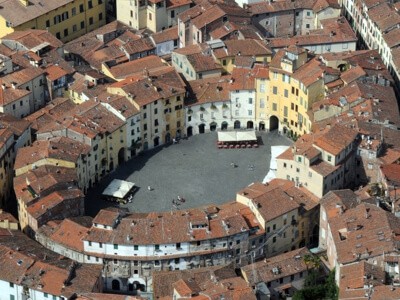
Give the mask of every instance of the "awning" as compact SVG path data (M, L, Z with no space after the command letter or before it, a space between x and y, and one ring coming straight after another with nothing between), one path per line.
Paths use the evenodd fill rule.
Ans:
M223 142L231 142L250 141L257 141L257 137L256 136L255 131L222 131L218 132L218 141Z
M107 187L103 192L103 195L117 198L124 199L125 197L131 190L135 185L135 183L117 179L114 179Z

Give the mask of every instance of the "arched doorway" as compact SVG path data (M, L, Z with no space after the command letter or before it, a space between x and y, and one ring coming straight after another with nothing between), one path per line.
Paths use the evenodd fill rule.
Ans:
M190 125L187 129L187 135L188 137L193 135L193 127L191 126Z
M113 280L112 283L112 290L120 290L120 282L117 280Z
M217 123L216 122L212 122L211 124L210 122L210 131L215 131L217 127Z
M248 121L247 124L247 129L253 129L254 127L254 125L252 121Z
M118 155L118 165L122 165L125 161L125 148L123 147L119 150Z
M160 146L159 145L159 137L155 137L153 140L154 147Z
M240 129L241 123L240 125L240 121L236 120L234 123L234 129Z
M261 121L260 123L259 121L259 131L265 131L265 122Z
M165 136L165 143L170 143L171 141L171 135L168 131Z
M205 124L201 124L197 127L199 127L199 132L200 134L204 134L205 132Z
M347 68L346 64L339 64L337 68L342 72L343 72L347 70Z
M222 122L221 126L221 130L227 130L228 128L228 122L224 121L225 122Z
M271 116L269 120L269 129L270 131L278 129L279 125L279 119L275 116Z

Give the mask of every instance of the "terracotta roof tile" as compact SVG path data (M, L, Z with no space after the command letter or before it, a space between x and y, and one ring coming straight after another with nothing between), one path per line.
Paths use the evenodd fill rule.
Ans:
M241 268L241 271L244 275L247 281L253 286L258 283L263 282L268 283L276 280L303 272L305 272L309 269L304 260L305 255L311 255L311 252L306 248L301 248L286 253L269 258L265 259L262 261L251 264ZM277 267L279 271L277 274L272 271Z
M176 40L178 39L178 25L174 26L153 34L151 36L155 43L158 44L169 41ZM186 1L181 1L184 2L188 2Z

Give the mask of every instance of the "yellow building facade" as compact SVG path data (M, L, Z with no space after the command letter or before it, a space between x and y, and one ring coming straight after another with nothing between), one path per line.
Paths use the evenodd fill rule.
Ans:
M268 117L270 125L270 130L277 129L284 133L288 132L293 136L298 136L311 132L311 121L307 112L311 108L313 103L324 98L324 91L323 70L319 66L319 62L316 60L307 61L307 52L302 49L296 47L296 50L281 50L274 58L269 71L269 98L267 102L266 114Z
M106 17L105 0L62 0L58 1L46 0L10 0L2 2L3 7L0 11L0 38L15 31L20 31L28 29L46 29L62 41L67 42L83 35L90 31L106 24Z

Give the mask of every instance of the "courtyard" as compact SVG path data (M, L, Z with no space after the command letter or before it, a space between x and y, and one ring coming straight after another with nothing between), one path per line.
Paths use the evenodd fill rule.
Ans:
M259 139L260 147L249 149L218 149L216 145L217 141L217 133L215 132L197 135L170 145L157 148L144 153L125 163L101 181L87 193L85 201L86 214L93 216L102 208L115 206L128 208L132 212L139 212L164 211L197 207L209 204L221 204L235 199L236 192L255 181L262 181L268 172L271 155L271 146L292 144L290 140L274 131L269 133L263 132L256 132ZM137 189L131 203L120 205L103 200L102 192L114 178L135 182ZM177 201L178 195L186 201Z

